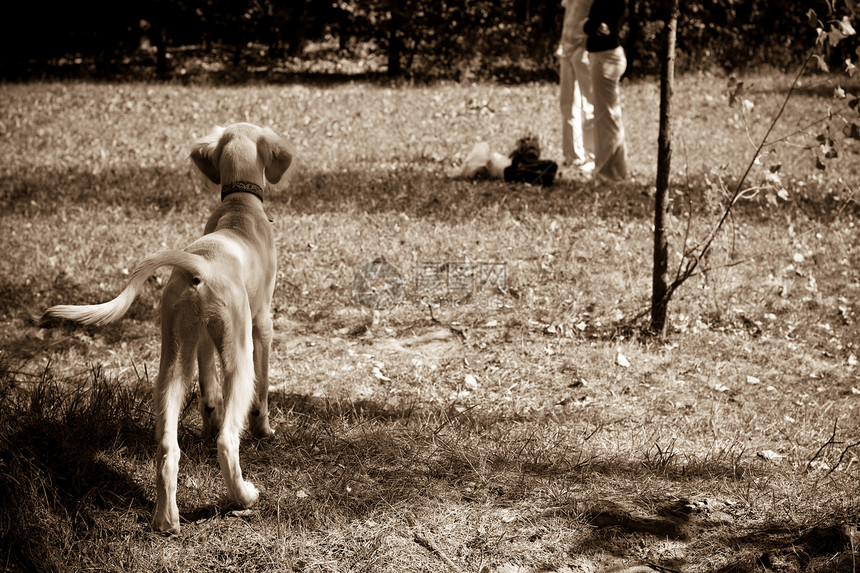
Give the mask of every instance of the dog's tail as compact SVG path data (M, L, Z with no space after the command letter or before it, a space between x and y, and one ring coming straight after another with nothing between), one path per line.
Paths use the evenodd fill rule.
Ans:
M179 267L190 273L199 279L206 276L208 269L208 262L201 256L183 251L175 250L167 250L150 256L143 260L132 272L125 288L115 299L105 303L93 305L57 305L49 308L42 314L41 319L43 323L50 317L62 318L89 325L105 325L119 319L126 313L147 279L159 268L163 266L170 266Z

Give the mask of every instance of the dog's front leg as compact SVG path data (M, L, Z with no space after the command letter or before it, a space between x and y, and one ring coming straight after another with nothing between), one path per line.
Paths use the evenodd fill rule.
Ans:
M269 423L268 403L269 377L268 369L269 357L273 335L273 323L270 316L266 315L253 324L253 350L256 392L255 404L252 409L250 417L250 428L253 435L259 438L265 438L275 434Z
M221 394L221 388L218 383L215 363L216 359L216 350L215 345L205 328L201 328L199 334L198 348L197 352L198 356L199 383L200 389L199 409L202 420L201 436L217 437L222 425L223 417L223 400Z

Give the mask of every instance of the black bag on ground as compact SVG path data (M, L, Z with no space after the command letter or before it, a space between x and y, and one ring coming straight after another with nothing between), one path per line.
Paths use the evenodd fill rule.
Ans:
M504 169L504 181L509 182L518 182L546 186L552 185L558 168L556 162L545 160L540 160L540 148L537 136L529 135L518 140L516 147L510 155L512 161L511 165Z
M507 182L520 182L535 185L548 186L552 185L558 168L555 162L546 160L546 161L525 162L514 158L510 166L504 169L504 180Z

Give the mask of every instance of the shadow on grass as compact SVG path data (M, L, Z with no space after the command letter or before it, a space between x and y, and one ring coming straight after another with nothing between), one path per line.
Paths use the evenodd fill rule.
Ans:
M133 516L139 521L147 519L149 504L147 493L112 455L118 451L133 458L145 451L151 456L152 430L141 415L142 396L139 391L115 386L96 369L92 374L93 384L84 390L82 380L56 381L47 370L33 380L9 370L9 363L0 364L0 459L0 533L4 564L18 565L22 571L63 571L69 566L65 556L78 540L103 527L102 512L115 512Z
M263 497L254 513L270 523L285 523L305 531L337 526L393 508L418 511L428 503L475 504L481 507L512 507L553 483L572 485L564 490L586 492L548 501L550 514L592 526L587 547L622 552L627 534L684 540L693 539L701 529L717 527L722 523L704 523L689 514L689 502L668 503L658 496L635 506L595 497L613 483L640 483L643 479L684 483L694 479L747 479L758 470L752 465L717 457L691 464L667 463L655 468L638 459L608 455L588 441L603 430L596 419L582 419L569 423L569 435L560 441L551 419L540 413L528 416L441 405L429 406L407 399L400 403L340 400L276 392L271 395L272 411L286 414L271 440L242 440L242 463L248 477L262 489ZM148 531L153 502L150 487L154 445L149 386L142 384L121 385L95 369L89 379L54 379L49 370L35 376L19 372L7 362L0 363L0 549L0 559L10 571L62 571L89 551L119 537L134 539ZM792 534L777 524L739 534L733 524L720 534L724 546L740 548L735 568L722 571L755 571L756 564L796 558L801 565L844 550L845 531L826 527ZM190 403L180 427L180 444L188 464L210 466L205 473L217 476L217 457L211 442L198 438L196 412ZM180 478L180 507L183 523L191 527L230 513L226 503L206 501L209 486L193 494ZM223 501L223 485L219 476L212 486ZM792 552L799 546L808 556Z
M589 214L601 218L639 219L651 217L650 200L647 194L647 186L634 182L600 185L558 178L552 186L544 187L507 183L497 180L465 180L452 178L434 169L405 168L388 172L350 172L309 174L294 185L285 201L295 211L308 214L327 212L403 212L411 217L450 222L470 221L484 213L509 212L514 216L523 213L572 216Z
M107 294L95 283L81 280L62 271L52 273L52 282L35 289L30 278L23 276L8 276L0 277L0 320L7 320L22 313L27 314L35 325L42 311L55 304L77 303L79 301L106 301L118 295L120 290L113 294ZM142 289L124 316L124 319L157 321L160 313L155 302L160 299L162 287L154 277L149 277L147 288ZM116 325L104 327L89 327L78 325L70 321L51 320L44 326L54 326L62 324L91 333L98 331L104 333L113 341L119 341ZM153 250L160 249L160 246L154 246Z
M755 459L744 460L742 454L724 451L698 460L672 454L660 459L653 455L640 459L601 455L588 442L605 431L598 417L579 416L565 422L568 432L568 440L542 440L541 430L549 432L559 423L558 414L534 413L528 416L502 410L488 412L476 407L464 409L453 404L428 407L412 401L390 405L367 400L351 401L276 392L270 395L271 406L289 413L291 422L281 436L294 450L308 454L324 443L326 452L357 451L363 459L395 452L413 454L423 460L417 465L437 476L446 476L454 482L475 479L476 468L484 468L489 472L512 472L540 477L565 476L580 479L598 475L637 479L645 474L672 480L711 478L743 480L760 468ZM362 430L357 437L352 435L357 427ZM345 434L351 436L345 441L339 441Z
M53 282L38 289L27 283L35 282L16 277L1 277L0 283L0 320L15 325L4 329L0 338L0 344L7 354L25 360L48 353L61 353L74 348L85 356L92 350L94 340L107 347L120 347L125 343L136 339L155 336L152 329L139 327L142 322L157 329L160 322L159 305L155 302L161 296L161 285L151 278L149 288L143 289L124 316L124 320L102 326L84 325L60 319L50 319L44 323L40 322L40 315L48 307L54 304L97 301L101 302L112 298L98 288L97 284L90 282L80 282L62 272L55 276Z
M524 212L551 215L592 217L596 219L650 221L653 217L653 184L648 180L598 184L559 177L551 187L536 187L493 180L474 181L451 178L440 165L420 156L394 169L355 169L336 172L313 172L301 167L294 173L288 189L270 191L266 200L270 210L285 210L301 214L403 212L411 217L450 222L469 221L486 213L495 213L500 209L514 216ZM0 206L5 212L34 217L62 212L110 207L123 209L131 219L169 211L209 211L216 206L217 197L205 189L189 168L156 168L112 169L98 174L82 170L54 171L46 169L36 173L8 178L0 184ZM735 213L772 219L777 211L798 211L810 217L833 216L848 209L852 214L860 214L860 206L853 202L838 201L828 192L808 189L793 202L782 202L774 208L762 197L738 203ZM673 198L673 205L685 213L690 207L703 222L720 213L708 215L702 189L686 189L684 197Z
M733 548L733 554L729 564L717 569L715 573L750 573L762 571L778 571L788 573L799 573L805 571L823 572L856 571L856 548L852 539L857 537L857 528L832 517L825 523L805 527L796 525L771 524L748 529L736 535L726 535L720 541L724 546Z
M601 218L650 218L650 199L647 195L647 186L631 182L600 186L560 179L553 186L544 188L498 181L472 181L453 179L442 172L440 166L417 163L395 170L363 170L319 173L299 172L293 176L288 190L270 192L266 201L275 210L283 208L303 215L336 212L359 213L402 212L412 217L449 221L470 220L485 210L502 208L515 215L524 211L541 214L575 215L590 212ZM158 212L212 210L216 204L216 197L204 189L188 169L141 168L143 169L117 170L96 174L84 171L49 171L10 178L0 185L0 207L7 213L35 217L65 212L113 207L125 210L129 217L140 218L142 210L149 217Z
M82 169L56 170L46 168L35 172L8 177L0 185L0 206L5 212L32 217L70 211L82 211L112 207L124 209L129 215L142 216L137 211L153 212L197 208L200 201L209 197L198 178L192 174L190 167L178 169L153 167L149 168L114 168L96 173Z

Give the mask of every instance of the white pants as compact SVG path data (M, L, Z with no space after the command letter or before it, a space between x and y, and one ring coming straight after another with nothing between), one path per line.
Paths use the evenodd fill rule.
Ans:
M593 107L591 101L591 79L587 52L583 49L577 49L572 52L560 55L560 102L562 118L562 150L565 164L573 164L591 161L594 155Z
M613 50L588 53L591 70L595 133L595 165L594 174L615 180L627 178L627 166L625 136L623 125L619 81L626 69L627 63L623 48L619 47Z

